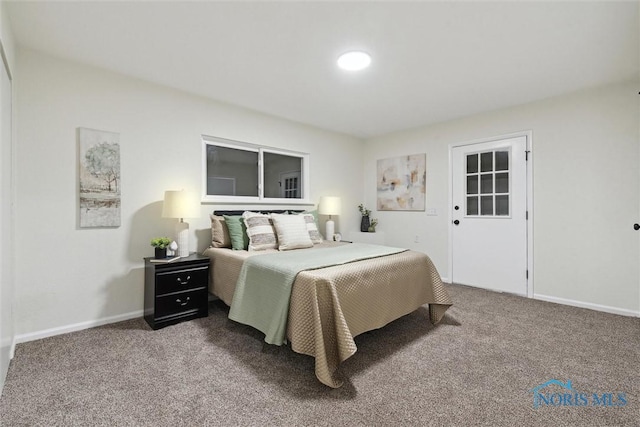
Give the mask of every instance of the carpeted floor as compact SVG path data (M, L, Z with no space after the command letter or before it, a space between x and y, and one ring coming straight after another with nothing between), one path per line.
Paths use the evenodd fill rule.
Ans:
M0 402L0 418L2 426L123 426L376 425L490 426L640 426L640 320L559 305L450 284L448 288L455 303L439 326L431 326L424 308L356 339L359 351L342 365L346 385L335 391L316 381L312 358L294 353L287 347L264 346L260 332L228 320L226 306L212 302L210 316L152 332L142 318L18 345ZM551 379L572 383L571 396L583 394L587 401L573 397L581 406L563 406L558 399L566 390L556 384L546 388L552 403L535 408L531 389ZM598 393L599 401L621 405L620 393L626 402L624 406L593 405L593 394ZM612 392L610 401L602 396Z

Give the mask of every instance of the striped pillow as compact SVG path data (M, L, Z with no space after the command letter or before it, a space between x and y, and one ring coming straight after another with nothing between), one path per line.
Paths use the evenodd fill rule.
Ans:
M297 215L291 215L273 214L272 212L271 216L276 232L279 244L278 249L282 251L296 249L308 248L313 246L313 243L308 232L306 222L304 217Z
M269 215L247 211L245 211L242 216L245 222L247 234L250 240L248 249L255 251L269 249L276 249L278 245L277 239L274 227Z
M305 213L301 215L304 219L306 224L306 227L312 242L314 243L322 243L323 239L317 227L314 215L310 213Z

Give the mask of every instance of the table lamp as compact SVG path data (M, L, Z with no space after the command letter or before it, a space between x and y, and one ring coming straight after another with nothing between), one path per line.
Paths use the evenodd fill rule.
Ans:
M329 220L327 220L325 228L325 239L329 240L333 240L333 236L335 232L335 224L331 217L334 215L339 215L341 208L341 201L339 197L331 196L322 196L320 200L318 213L322 215L329 215Z
M178 246L177 256L181 257L185 257L189 256L189 245L188 241L189 233L189 224L184 222L184 218L196 218L200 216L200 208L196 195L184 190L178 191L165 191L162 215L163 218L178 218L179 220L175 228L176 234L176 239Z

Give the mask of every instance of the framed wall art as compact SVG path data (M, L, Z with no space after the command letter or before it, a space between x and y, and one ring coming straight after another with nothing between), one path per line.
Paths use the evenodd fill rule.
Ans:
M422 153L378 160L377 165L377 210L382 211L424 211L426 204L426 154Z
M119 134L111 132L82 128L78 128L79 162L79 224L80 228L105 227L119 227L121 223L121 187Z

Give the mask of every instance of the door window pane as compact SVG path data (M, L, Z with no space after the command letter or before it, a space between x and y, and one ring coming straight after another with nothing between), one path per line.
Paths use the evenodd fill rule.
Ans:
M472 175L467 177L467 194L478 194L478 176L476 175Z
M284 185L282 192L282 196L285 198L300 198L299 180L299 176L290 176L292 177L287 177L283 179Z
M495 202L496 206L495 207L496 215L504 216L509 215L509 196L507 195L499 195L495 196Z
M481 215L493 215L493 196L481 196Z
M465 176L466 182L466 216L481 216L502 217L510 215L510 174L509 170L510 162L510 150L503 148L500 150L466 155L466 171Z
M467 215L478 215L478 198L479 197L476 196L472 197L467 197Z
M507 151L496 151L495 154L495 170L497 171L508 170L509 168L509 152Z
M504 172L502 173L496 173L495 178L495 192L498 193L508 193L509 191L509 176L508 172Z
M482 194L493 193L493 174L485 174L481 175L481 192Z
M467 173L477 173L478 171L478 154L474 154L470 155L467 155Z
M481 156L481 172L489 172L493 171L493 152L489 152L487 153L482 153Z

